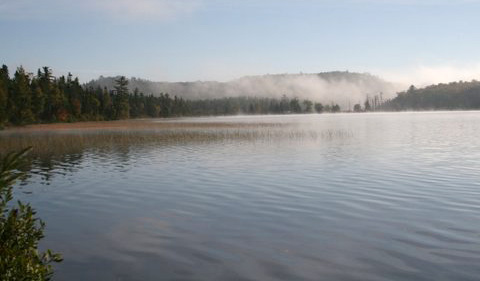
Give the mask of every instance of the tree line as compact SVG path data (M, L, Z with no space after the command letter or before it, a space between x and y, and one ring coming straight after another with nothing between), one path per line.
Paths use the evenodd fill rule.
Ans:
M363 104L363 108L360 103L355 104L353 108L353 112L364 112L381 111L384 104L384 103L389 100L384 100L382 91L378 94L376 94L372 96L368 94Z
M276 98L242 97L230 97L215 99L193 100L187 102L189 106L189 113L194 116L203 115L225 115L248 114L291 114L315 113L332 112L330 113L340 112L340 108L339 104L325 105L317 102L313 102L307 99L303 100L296 98L290 98L284 95L280 99Z
M465 110L480 109L480 82L475 80L468 82L461 81L445 84L438 84L419 89L415 88L412 84L407 91L398 93L394 99L387 101L380 106L380 109L386 111L424 110Z
M362 106L360 103L354 105L353 112L360 112L383 111L410 111L433 110L476 110L480 109L480 81L473 80L469 82L462 81L432 85L422 88L417 88L412 85L405 91L399 92L395 98L391 99L384 99L382 93L367 97Z
M285 95L281 98L233 97L214 99L188 100L164 93L156 95L142 93L137 89L129 92L128 85L128 80L123 76L117 78L113 89L81 85L78 78L74 78L70 72L67 76L53 77L51 68L45 67L38 69L37 74L29 73L22 67L18 67L11 78L7 65L3 65L0 71L0 126L5 124L20 125L36 123L86 121L97 120L116 120L132 118L150 117L154 118L161 117L223 115L248 114L271 114L339 112L341 110L339 104L329 104L325 105L308 100L300 100L296 98L290 98Z
M179 115L186 111L186 104L184 100L170 97L166 94L162 94L158 97L146 96L136 91L130 93L127 87L129 81L124 77L119 78L114 89L83 87L77 78L73 78L70 73L66 76L54 77L51 70L47 67L38 70L36 75L26 72L23 67L18 67L11 79L7 66L3 65L0 71L0 124L10 124L19 125L44 122L68 122L94 120L113 120L149 116L153 117Z

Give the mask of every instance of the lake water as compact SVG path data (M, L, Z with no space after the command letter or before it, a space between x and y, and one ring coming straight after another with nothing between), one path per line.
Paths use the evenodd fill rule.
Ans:
M226 135L212 140L125 144L106 149L86 148L54 158L35 162L32 177L16 193L35 207L47 226L42 246L62 253L65 260L56 266L55 280L435 280L480 280L480 112L426 112L413 113L340 114L203 118L153 122L243 123L252 125L239 130L271 131L247 138ZM261 123L286 125L262 127Z

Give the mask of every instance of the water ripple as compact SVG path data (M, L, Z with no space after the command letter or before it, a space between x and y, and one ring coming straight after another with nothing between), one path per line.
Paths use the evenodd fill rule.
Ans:
M47 235L44 245L64 253L65 262L58 266L58 280L380 280L477 280L480 275L480 151L480 112L465 113L363 114L314 115L310 116L225 118L223 122L270 123L286 122L287 126L258 128L263 138L229 138L234 133L227 126L221 138L210 141L125 144L105 147L89 147L80 153L61 155L34 162L31 177L23 189L34 193L20 195L31 201L47 224ZM200 119L205 124L211 119Z

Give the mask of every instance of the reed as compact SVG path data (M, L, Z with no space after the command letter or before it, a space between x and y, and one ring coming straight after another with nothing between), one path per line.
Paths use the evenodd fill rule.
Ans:
M0 155L27 147L33 147L31 155L35 156L44 155L58 155L74 153L80 153L86 149L97 148L104 148L127 147L134 145L160 145L183 144L206 142L219 142L240 140L253 141L304 140L325 140L351 137L350 133L340 130L331 130L317 131L298 127L294 124L282 123L242 123L220 122L184 122L180 121L158 122L143 120L127 120L129 121L93 122L35 125L18 128L13 128L0 132Z

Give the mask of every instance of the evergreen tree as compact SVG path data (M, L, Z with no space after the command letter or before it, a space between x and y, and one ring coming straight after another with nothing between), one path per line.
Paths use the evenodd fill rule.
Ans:
M103 89L102 96L102 101L101 105L102 109L102 113L105 119L108 120L112 120L114 117L114 111L112 99L111 95L107 88L106 87Z
M298 99L299 98L293 98L290 102L290 109L295 113L300 113L302 111L301 108L300 103Z
M172 100L169 95L168 93L162 94L164 93L160 94L160 115L163 117L167 117L171 116L172 106ZM215 110L218 112L218 109Z
M13 114L11 118L12 123L17 124L26 124L30 123L34 121L34 116L31 109L31 97L30 80L28 75L23 68L24 67L19 67L14 75L13 84L12 94L11 96L12 100L12 104L14 104L14 109Z
M82 118L88 120L97 120L99 117L100 105L100 101L98 100L96 92L91 87L84 90L82 88Z
M309 113L311 113L313 109L313 102L307 99L308 100L304 100L303 102L304 108L305 106L304 112Z
M314 103L309 100L300 101L296 98L289 99L285 94L280 99L274 98L238 97L198 100L185 100L176 96L171 96L167 93L162 93L157 96L151 94L146 96L137 89L130 95L128 88L128 80L123 76L115 80L114 90L110 91L107 87L103 88L95 88L82 86L77 78L73 78L70 72L66 77L62 76L57 79L52 76L52 71L47 67L40 68L33 79L20 67L13 79L9 78L7 66L3 66L0 72L0 124L6 120L16 124L25 124L35 122L73 121L84 120L105 120L133 118L147 116L155 118L161 117L210 115L255 114L286 113L303 113L315 111L319 113L324 111L331 112L340 112L340 106L332 104L324 106L320 103ZM381 107L383 99L381 95L372 100L375 107ZM423 95L411 95L416 100ZM368 104L371 99L367 99Z
M33 79L31 84L32 98L32 112L34 116L37 121L41 120L43 111L44 111L45 101L45 96L39 84L37 79Z
M61 81L56 85L54 85L53 80L51 69L47 67L43 67L43 72L39 69L37 73L37 77L40 88L43 94L44 94L45 102L42 118L43 121L54 121L58 120L57 115L58 112L63 105L63 98L62 94L57 86L64 86L65 82Z
M324 110L324 106L320 103L315 103L314 107L316 112L318 113L322 113Z
M285 113L289 111L290 111L290 103L286 95L283 95L280 102L279 109L279 113Z
M115 97L114 102L115 114L115 118L118 119L128 119L130 116L129 94L128 87L128 80L124 77L126 76L121 76L121 77L115 80Z
M136 118L141 116L143 113L143 104L141 100L140 92L139 92L138 88L135 88L133 95L130 96L129 105L130 103L130 115L132 118Z
M413 94L414 93L416 89L414 85L411 85L407 91L408 94Z
M161 106L157 105L157 99L152 95L151 95L146 98L146 107L145 109L147 116L154 118L159 117L160 107Z
M367 111L371 111L372 109L370 103L368 96L364 104L364 110Z
M337 104L336 104L331 107L331 111L334 113L340 112L341 109L339 105Z
M8 116L8 96L9 82L10 82L9 78L8 67L4 64L0 70L0 127L9 119Z

